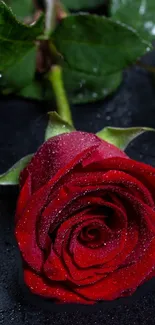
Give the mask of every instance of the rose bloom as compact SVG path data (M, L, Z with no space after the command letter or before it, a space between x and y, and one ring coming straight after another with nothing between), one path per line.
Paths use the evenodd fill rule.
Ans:
M60 303L78 303L91 304L104 300L111 300L121 297L131 295L139 286L155 275L155 168L132 160L123 152L114 146L102 140L93 134L77 131L53 137L44 143L21 174L21 190L17 204L16 217L16 227L15 231L17 240L23 259L25 282L32 292Z

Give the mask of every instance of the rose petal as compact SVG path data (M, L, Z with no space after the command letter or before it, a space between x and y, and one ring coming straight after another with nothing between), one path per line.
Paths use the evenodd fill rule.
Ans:
M117 254L121 252L125 244L126 236L126 232L127 231L123 230L122 231L118 237L118 238L113 239L105 244L104 248L102 247L99 248L95 250L95 249L86 248L82 245L79 243L76 244L74 248L74 260L77 265L82 268L93 267L91 266L101 265L108 262L114 258Z
M127 229L127 233L126 242L123 249L122 250L119 254L117 254L115 258L107 263L108 264L103 264L101 269L97 270L97 274L100 273L102 274L107 273L107 274L114 271L115 270L123 265L128 265L127 259L132 253L138 243L139 236L138 235L138 226L137 228L134 224ZM136 261L133 258L132 262Z
M85 150L90 148L95 145L99 146L101 142L105 148L108 146L107 142L102 142L96 135L83 132L70 132L72 133L67 133L56 136L50 139L43 144L31 160L30 164L26 167L21 175L21 185L23 185L25 181L29 174L32 176L32 188L34 192L41 187L49 181L60 169L65 167L73 159L79 154L80 154Z
M17 203L15 219L15 222L19 222L18 221L22 216L23 212L24 214L24 209L26 208L26 204L27 205L32 193L31 192L31 176L29 176L26 181L22 189L21 189L19 197Z
M87 173L89 171L97 171L112 170L116 170L116 165L118 171L126 171L126 172L134 177L142 183L147 188L148 188L153 197L154 201L155 199L155 168L146 164L130 159L127 159L123 157L114 157L102 160L97 158L94 154L85 158L82 163L83 167L83 173L86 169Z
M67 271L68 275L67 277L69 282L79 285L89 285L96 282L108 272L111 272L117 268L121 263L125 261L126 258L131 252L134 248L138 240L138 231L134 227L130 227L127 232L127 236L126 241L124 248L121 252L121 253L116 256L116 258L107 264L103 264L102 267L98 268L99 267L94 267L83 269L85 268L80 268L76 265L75 265L73 260L69 254L68 253L66 248L64 244L62 244L62 254L60 258L59 259L63 260L65 264L65 269L67 266ZM57 278L62 279L62 273L59 274L59 269L57 275L56 273ZM54 267L55 272L56 270L54 263L54 258L52 264ZM61 263L61 265L61 270L63 267ZM52 273L52 267L51 269L51 275ZM58 266L60 262L59 260L58 264Z
M112 300L117 298L121 296L124 291L131 289L135 291L137 288L148 275L155 266L154 262L155 258L155 238L153 238L148 249L146 251L142 259L141 259L136 263L117 270L113 272L99 282L89 286L75 288L74 290L79 294L85 298L89 299L98 300Z
M67 178L70 171L74 169L81 161L84 157L91 153L87 150L81 154L77 155L76 158L71 161L63 171L63 169L59 170L59 171L44 187L48 188L49 192L52 194L48 196L48 201L44 203L48 206L47 207L46 210L42 209L42 215L38 227L40 229L44 229L44 232L40 232L38 239L39 246L40 248L44 248L47 238L47 234L49 230L51 221L53 219L53 222L55 217L53 215L53 218L51 216L51 207L49 202L54 202L54 204L52 203L52 207L56 206L55 207L54 215L56 215L57 216L58 212L59 214L60 208L59 206L62 199L66 199L67 194L66 191L67 187L62 186L60 182L67 182L68 178ZM97 148L95 147L91 147L91 152ZM58 191L56 190L60 190L60 194ZM60 202L60 198L61 196L61 201Z
M96 172L94 178L94 173L86 173L84 177L80 177L80 176L76 179L75 179L67 185L69 188L69 184L80 187L93 186L108 185L124 186L129 191L130 189L130 193L134 195L138 198L141 199L152 207L155 207L154 200L152 199L152 195L148 189L138 180L134 177L124 172L116 170L109 170L111 171L100 172Z
M51 247L51 251L50 254L47 259L44 265L43 269L45 274L47 278L53 281L63 281L67 279L67 273L60 258L57 255Z
M61 282L46 282L44 278L36 274L30 270L26 269L24 272L24 278L25 282L30 289L34 294L37 294L47 298L51 298L63 303L76 303L91 304L95 302L92 299L88 300L73 292L68 288L64 286L63 286Z
M43 260L43 253L40 249L37 244L36 237L36 233L37 221L41 211L46 201L47 197L49 193L47 189L44 187L32 196L26 208L23 213L21 218L18 221L15 232L18 244L23 257L26 262L33 268L38 272L41 268Z
M78 206L81 210L83 206L82 203L83 197L89 195L89 199L87 200L86 198L87 204L84 205L87 205L93 203L94 199L94 198L92 200L92 193L94 197L96 195L98 197L101 195L105 195L103 194L108 193L108 189L112 189L113 191L113 187L105 186L98 186L97 188L94 186L84 188L78 187L77 188L70 185L65 185L66 191L66 195L64 195L64 189L62 186L57 193L56 198L52 200L46 208L42 213L42 215L40 219L39 228L41 230L43 229L44 231L39 231L39 239L38 237L39 246L43 248L45 247L46 240L47 234L48 234L51 227L53 224L53 230L61 223L65 220L67 215L69 218L69 214L67 210L70 205L72 208L72 214L73 212L74 206L80 205ZM65 213L62 212L66 209ZM79 203L77 202L79 199ZM63 193L63 195L60 194ZM61 216L64 215L64 217ZM91 192L91 197L90 195Z

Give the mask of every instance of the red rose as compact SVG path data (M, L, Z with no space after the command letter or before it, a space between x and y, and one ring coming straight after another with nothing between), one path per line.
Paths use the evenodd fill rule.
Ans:
M81 132L73 132L53 137L43 144L21 176L21 191L17 205L16 218L16 236L24 262L24 272L25 282L32 292L54 300L58 302L94 303L101 300L110 300L120 297L130 295L134 292L136 288L155 274L155 179L155 168L129 159L123 152L92 134Z

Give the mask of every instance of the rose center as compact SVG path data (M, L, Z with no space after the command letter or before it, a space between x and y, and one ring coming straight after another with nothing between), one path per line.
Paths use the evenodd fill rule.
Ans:
M84 227L81 232L80 236L82 240L87 242L88 241L92 241L99 238L100 234L100 230L98 228L90 227Z

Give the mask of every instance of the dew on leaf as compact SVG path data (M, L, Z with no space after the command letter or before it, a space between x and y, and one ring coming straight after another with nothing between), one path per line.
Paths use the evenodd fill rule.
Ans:
M108 89L104 89L106 88L102 89L102 93L103 95L107 95L108 93Z
M93 70L93 72L97 73L98 72L98 68L96 67L94 67Z
M78 96L79 99L82 99L83 98L83 94L81 93L79 93Z
M86 82L85 78L84 80L83 78L81 81L82 84L85 84Z
M153 27L151 31L152 35L155 35L155 27Z
M146 10L146 0L142 0L139 10L139 14L144 15Z
M148 48L147 46L146 51L149 52L150 50L149 46Z
M154 26L155 25L151 22L153 21L148 21L144 23L144 27L147 29L151 29L153 25Z

